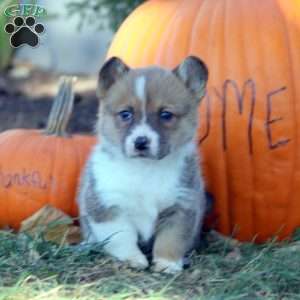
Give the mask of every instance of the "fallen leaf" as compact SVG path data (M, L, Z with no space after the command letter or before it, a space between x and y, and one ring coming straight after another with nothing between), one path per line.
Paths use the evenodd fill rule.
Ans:
M193 280L199 280L201 278L202 274L201 270L197 269L193 270L191 274L188 276Z
M28 255L28 257L31 263L36 263L40 258L40 254L34 249L30 249Z
M3 226L0 228L1 231L5 231L8 232L12 231L12 228L11 228L7 225Z
M240 249L237 247L234 248L234 249L227 254L225 258L229 260L235 261L239 261L242 257Z
M50 205L46 205L30 217L24 220L21 224L20 232L24 232L32 236L38 235L42 233L45 240L54 242L60 244L72 244L81 242L80 228L74 225L72 218L60 210Z
M229 245L235 247L233 246L238 246L242 243L232 237L226 236L214 230L211 230L208 236L209 240L213 241L217 241L219 240L225 242Z

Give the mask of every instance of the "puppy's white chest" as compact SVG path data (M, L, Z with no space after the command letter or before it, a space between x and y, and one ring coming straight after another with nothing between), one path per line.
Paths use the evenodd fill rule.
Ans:
M145 240L149 239L153 233L156 220L159 213L166 208L174 204L176 200L176 190L179 182L181 162L172 160L160 161L153 161L142 159L108 160L105 156L100 153L94 153L93 158L93 172L96 180L97 190L102 195L103 205L108 206L117 205L122 211L122 215L125 215L134 225Z

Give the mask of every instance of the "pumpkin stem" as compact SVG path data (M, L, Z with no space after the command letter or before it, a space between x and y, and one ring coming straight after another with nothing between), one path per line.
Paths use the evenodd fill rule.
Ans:
M74 99L73 83L76 81L76 77L61 77L58 92L54 100L48 119L47 126L45 130L45 135L67 136L66 129L73 109Z

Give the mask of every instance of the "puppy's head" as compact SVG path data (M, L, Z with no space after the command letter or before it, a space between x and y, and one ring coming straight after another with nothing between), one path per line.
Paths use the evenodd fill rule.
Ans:
M99 76L98 94L100 99L100 106L98 128L99 134L112 145L120 148L127 157L140 157L156 159L160 159L190 142L194 137L197 126L197 107L205 92L205 88L208 77L208 72L206 66L200 59L190 56L172 71L156 67L141 69L131 69L118 58L114 57L107 61L100 71Z

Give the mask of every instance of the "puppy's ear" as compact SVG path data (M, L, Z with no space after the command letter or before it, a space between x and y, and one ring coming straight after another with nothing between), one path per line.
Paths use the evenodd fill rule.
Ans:
M126 74L130 69L120 58L116 57L112 57L106 62L105 63L100 70L98 80L98 85L97 94L99 98L103 98L109 89L115 82Z
M172 72L184 83L187 88L199 101L203 97L205 93L205 89L208 78L208 70L204 62L198 58L194 56L189 56L178 66Z

